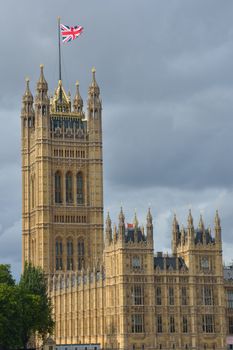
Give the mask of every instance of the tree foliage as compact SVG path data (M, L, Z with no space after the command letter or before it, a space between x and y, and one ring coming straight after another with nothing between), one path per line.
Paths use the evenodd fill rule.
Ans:
M15 284L11 274L9 265L0 265L0 348L7 349L22 348L26 349L28 341L35 334L43 339L53 331L54 323L52 317L52 310L51 301L47 294L47 290L46 279L41 268L34 267L30 264L26 264L25 268L20 280L19 284Z
M10 269L10 265L6 264L0 264L0 284L4 283L8 285L12 285L11 286L15 284L15 282L12 276Z

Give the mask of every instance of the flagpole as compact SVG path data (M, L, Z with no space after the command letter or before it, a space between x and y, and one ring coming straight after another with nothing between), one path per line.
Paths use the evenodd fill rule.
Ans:
M59 80L61 80L61 50L60 35L60 17L58 17L58 41L59 57Z

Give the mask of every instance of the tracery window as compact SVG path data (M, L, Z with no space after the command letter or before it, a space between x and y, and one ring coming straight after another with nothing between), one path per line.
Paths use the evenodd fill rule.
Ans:
M140 333L144 332L144 325L143 314L133 314L132 317L132 333Z
M203 304L206 305L213 305L213 291L212 287L208 286L204 286L203 289Z
M139 285L134 285L132 288L132 299L133 305L143 305L144 302L143 287Z
M62 259L63 250L62 241L59 237L56 241L55 245L56 265L56 270L62 270L63 266Z
M62 203L62 187L61 174L58 170L55 174L55 203Z
M79 240L78 243L78 270L81 270L84 265L84 259L85 251L84 242L83 240Z
M81 172L79 172L76 177L77 193L77 204L81 205L82 204L84 203L84 191L83 180L83 176Z
M72 174L71 172L67 172L66 175L66 202L68 203L72 203L73 201L73 187Z
M203 332L206 333L214 333L214 315L208 314L202 316L202 324Z
M67 270L73 270L73 244L72 239L68 239L67 242Z

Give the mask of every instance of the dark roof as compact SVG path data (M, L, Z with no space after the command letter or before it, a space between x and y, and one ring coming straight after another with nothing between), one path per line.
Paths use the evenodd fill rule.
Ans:
M211 235L208 229L207 229L203 232L198 229L196 230L195 231L195 241L196 245L198 243L203 243L204 239L204 232L205 234L205 240L207 244L212 243L214 243L215 240L214 239Z
M125 234L125 242L127 243L131 241L134 242L134 235L135 229L133 228L127 228ZM146 242L146 238L145 236L140 229L139 227L137 230L137 242L142 242L140 241Z
M188 269L187 268L187 267L183 259L184 258L172 256L159 256L161 255L154 257L154 268L160 267L159 268L162 270L167 269L165 270L171 269L175 270L179 270L182 268Z

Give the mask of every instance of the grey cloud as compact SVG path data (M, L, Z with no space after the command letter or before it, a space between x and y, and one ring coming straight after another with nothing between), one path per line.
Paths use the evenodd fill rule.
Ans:
M230 246L232 238L232 177L233 169L231 160L233 120L232 116L233 104L233 56L232 1L202 0L189 1L179 0L168 2L161 0L120 0L116 1L72 0L67 4L59 0L39 1L24 0L20 2L10 0L2 7L0 17L2 26L7 29L7 35L1 37L0 74L1 78L0 91L0 228L0 245L5 247L1 252L1 261L14 261L17 252L6 245L6 234L21 218L20 139L20 120L21 98L24 91L24 78L29 75L33 94L39 74L39 63L45 63L45 75L52 93L58 81L57 30L56 16L61 15L63 22L69 24L81 23L85 29L83 36L70 45L62 46L63 58L63 80L66 89L74 93L75 81L79 79L81 93L85 101L91 76L90 70L94 64L97 69L97 77L103 100L105 193L105 204L116 214L122 200L131 217L136 206L140 215L144 218L148 204L152 203L156 213L156 235L160 236L158 250L170 248L170 226L173 208L177 207L183 218L186 214L189 202L198 210L208 208L207 221L211 219L216 205L221 210L224 229L224 241ZM9 240L15 241L20 238L21 229L18 224L18 233L9 233Z

